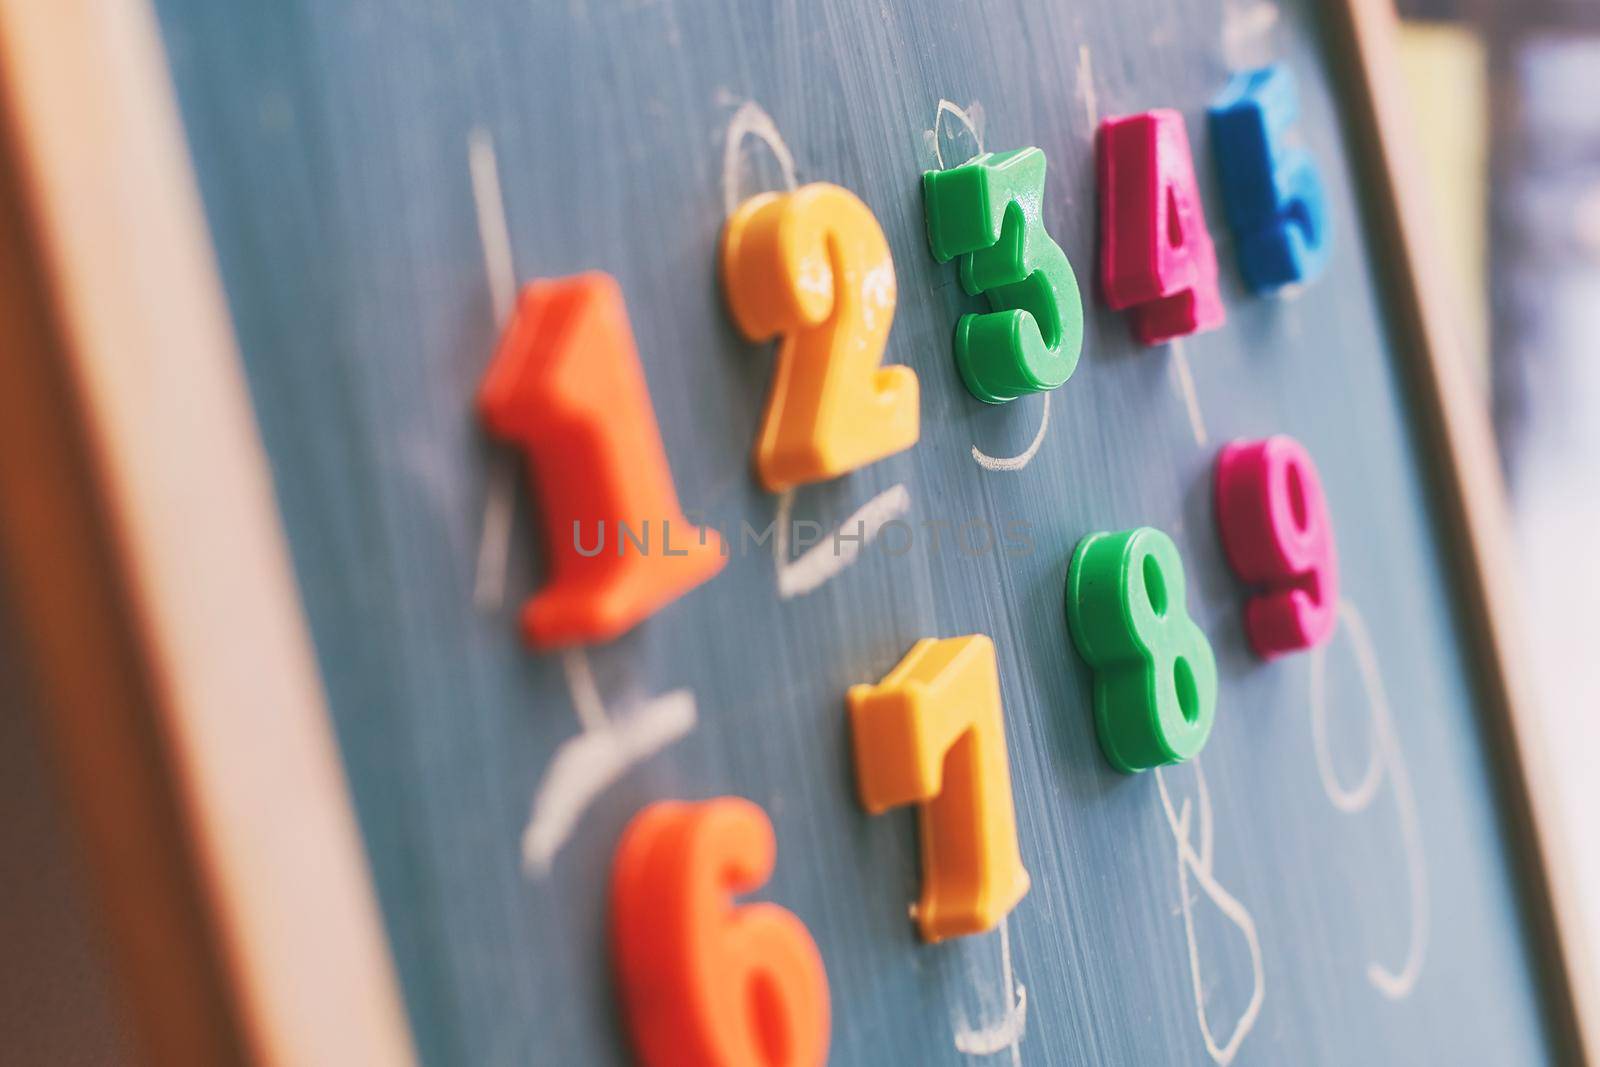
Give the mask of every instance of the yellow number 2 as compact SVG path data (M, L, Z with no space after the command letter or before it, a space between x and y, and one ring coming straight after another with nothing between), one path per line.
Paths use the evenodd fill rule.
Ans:
M918 803L923 873L922 893L914 915L924 938L932 942L993 929L1027 893L1031 882L1020 856L994 647L987 635L919 640L896 668L877 685L853 685L848 694L859 790L865 807L874 815L913 802Z
M885 237L871 210L851 192L833 184L813 183L787 193L764 193L742 203L728 219L721 242L722 280L735 324L746 338L758 342L782 333L774 377L753 460L762 483L773 493L835 477L912 446L919 437L919 384L914 370L902 365L880 366L895 309L897 291L892 258Z

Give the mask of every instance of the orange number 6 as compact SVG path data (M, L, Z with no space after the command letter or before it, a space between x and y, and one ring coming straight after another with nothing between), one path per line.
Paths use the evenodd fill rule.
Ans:
M614 864L612 892L614 948L623 1001L636 1051L646 1067L814 1067L826 1061L830 1016L828 985L820 955L806 927L791 912L771 902L732 906L731 895L756 889L770 877L777 846L769 819L757 805L739 798L725 797L697 803L659 802L637 815L624 833Z

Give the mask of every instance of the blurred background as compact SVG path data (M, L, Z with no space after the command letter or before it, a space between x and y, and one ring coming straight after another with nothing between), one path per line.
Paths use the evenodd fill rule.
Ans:
M1600 253L1600 4L1590 0L1399 0L1413 118L1430 188L1434 235L1450 265L1466 359L1471 360L1495 426L1518 550L1525 653L1531 658L1550 760L1594 957L1600 960L1600 786L1590 760L1600 743L1600 550Z

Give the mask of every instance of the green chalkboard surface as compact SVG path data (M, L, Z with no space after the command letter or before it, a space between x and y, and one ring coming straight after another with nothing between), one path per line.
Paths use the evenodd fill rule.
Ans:
M832 1063L1538 1063L1559 1054L1460 632L1423 450L1351 155L1327 13L1310 0L1029 0L770 3L745 0L284 0L269 4L157 0L163 33L323 676L418 1046L428 1064L622 1064L629 1056L611 977L606 904L612 856L626 822L653 799L743 795L767 810L778 833L778 866L759 896L791 908L817 939L832 987ZM725 571L616 641L564 655L530 653L517 634L518 605L541 581L539 527L518 454L487 439L472 406L517 282L592 269L619 279L682 504L735 542ZM873 210L891 246L900 295L886 356L921 379L921 442L836 481L774 496L752 478L750 455L772 369L772 346L741 340L726 314L715 270L718 233L731 206L752 193L820 179L846 186ZM868 816L859 805L843 701L847 686L879 680L919 638L986 633L996 644L1017 822L1032 889L996 932L925 946L907 916L921 879L913 811ZM963 389L950 352L954 322L982 305L927 251L920 175L978 152L1034 145L1049 159L1043 219L1084 282L1087 342L1076 375L1056 392L989 407ZM1183 553L1192 613L1216 649L1221 697L1210 744L1188 765L1128 777L1111 769L1096 745L1088 668L1071 648L1061 604L1068 558L1081 536L1139 525L1163 528ZM1226 326L1170 345L1144 348L1097 294L1093 131L1101 118L1160 106L1184 113L1223 274ZM1243 600L1215 535L1210 472L1222 443L1292 433L1317 459L1334 518L1344 577L1338 631L1327 649L1263 664L1245 646ZM1295 71L1302 95L1298 136L1321 164L1335 243L1326 274L1303 291L1271 300L1246 293L1235 267L1202 115L1233 67L1277 60ZM883 531L894 533L834 553L830 532Z

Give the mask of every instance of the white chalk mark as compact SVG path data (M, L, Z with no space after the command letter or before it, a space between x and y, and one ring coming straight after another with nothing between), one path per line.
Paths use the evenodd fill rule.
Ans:
M468 159L480 237L495 320L499 325L509 321L515 298L515 274L507 219L493 141L485 129L475 127L469 134Z
M1078 51L1079 62L1076 78L1076 93L1084 107L1092 137L1099 123L1099 111L1097 93L1095 86L1090 48L1087 44L1080 44Z
M1200 839L1198 851L1194 850L1189 836L1191 804L1186 796L1178 809L1174 810L1164 774L1157 769L1158 790L1169 829L1181 846L1189 850L1188 854L1194 863L1207 871L1212 870L1214 834L1214 825L1208 790L1200 764L1197 759L1192 765L1196 776L1197 795L1200 799L1198 816Z
M1025 1034L1027 1010L1027 988L1015 979L1012 961L1009 933L1009 918L1002 920L999 931L1001 947L1002 972L1007 1010L1004 1018L986 1027L973 1028L964 1024L957 1028L954 1041L957 1050L968 1056L991 1056L1010 1049L1013 1067L1021 1067L1020 1044Z
M562 661L577 718L585 730L599 730L608 726L608 717L586 653L581 647L563 650Z
M517 455L503 451L493 456L486 484L485 505L474 583L474 604L481 611L496 611L503 603L508 561L509 543L515 510L515 477L518 468Z
M1194 438L1197 445L1206 446L1208 439L1208 434L1198 399L1194 380L1184 344L1180 339L1170 342L1170 366L1185 405Z
M975 444L971 448L972 458L982 467L991 471L1019 471L1025 468L1038 452L1044 439L1049 422L1051 394L1046 391L1043 395L1043 405L1040 424L1033 439L1023 452L1011 457L994 457L983 452Z
M468 136L468 161L480 238L496 324L502 326L510 319L515 298L515 275L506 215L493 141L485 129L475 127ZM486 498L474 582L474 604L481 610L497 610L503 602L510 535L514 517L516 457L502 453L491 466L486 485Z
M1175 811L1162 768L1155 771L1162 807L1177 847L1180 903L1183 916L1197 1020L1207 1052L1218 1065L1229 1065L1259 1016L1264 999L1265 979L1259 937L1252 917L1243 904L1218 883L1213 874L1213 818L1209 789L1198 758L1192 761L1195 774L1200 842L1198 852L1191 841L1192 809L1188 799ZM1251 998L1225 1043L1218 1045L1205 1009L1205 990L1189 883L1191 877L1217 908L1244 935L1250 954L1254 985Z
M1223 57L1230 69L1241 70L1262 66L1273 58L1272 33L1279 19L1279 11L1276 5L1266 0L1229 0L1224 4L1222 26Z
M1313 738L1319 775L1330 802L1342 812L1356 813L1369 807L1386 777L1391 782L1406 859L1411 919L1411 929L1404 962L1397 972L1374 961L1367 965L1367 979L1385 998L1401 1000L1415 988L1425 959L1431 918L1427 882L1427 871L1417 806L1405 759L1398 740L1371 637L1357 608L1350 601L1340 600L1339 615L1356 660L1370 715L1372 754L1362 780L1353 788L1344 788L1334 771L1327 735L1326 645L1316 650L1311 658L1310 699Z
M745 101L736 111L731 120L725 137L722 176L725 214L729 216L746 197L739 190L739 176L743 142L746 137L753 137L767 145L778 162L785 188L793 191L798 185L793 155L781 136L771 117L754 101Z
M1348 788L1340 781L1332 762L1331 749L1327 736L1326 653L1322 647L1313 652L1311 663L1311 723L1316 761L1320 779L1328 799L1340 811L1349 814L1357 813L1367 808L1373 801L1383 781L1384 769L1376 715L1368 716L1369 759L1363 775L1354 787ZM1358 651L1358 670L1363 671L1363 682L1370 702L1372 690L1366 678Z
M789 560L791 518L794 489L780 494L775 522L774 553L780 599L787 599L810 593L855 562L863 548L872 543L885 524L909 512L911 501L910 493L903 484L896 484L871 498L825 538L807 549L798 559Z
M685 688L664 694L593 728L586 723L584 731L561 745L547 767L536 792L521 844L524 870L531 877L544 877L587 806L628 770L688 734L695 726L697 715L694 694ZM574 684L574 699L578 699L578 685Z
M937 104L932 128L928 132L938 169L943 170L955 164L947 164L943 157L940 129L943 116L949 114L971 134L975 145L975 151L959 162L965 163L984 152L982 130L983 112L981 106L974 102L963 108L941 97Z

